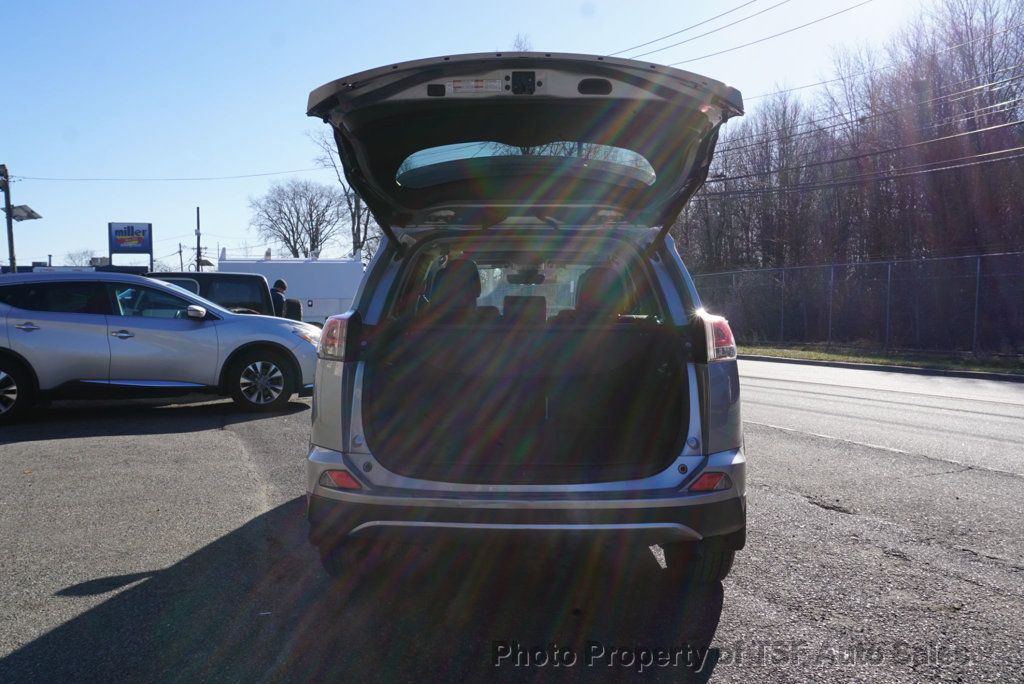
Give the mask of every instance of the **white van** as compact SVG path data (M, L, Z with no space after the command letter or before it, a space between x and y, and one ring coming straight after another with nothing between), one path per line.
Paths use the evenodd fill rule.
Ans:
M349 311L364 271L362 260L338 259L267 259L228 258L222 251L217 270L241 273L257 273L263 275L271 285L279 278L284 279L288 286L286 298L300 300L302 306L302 321L322 326L329 316Z

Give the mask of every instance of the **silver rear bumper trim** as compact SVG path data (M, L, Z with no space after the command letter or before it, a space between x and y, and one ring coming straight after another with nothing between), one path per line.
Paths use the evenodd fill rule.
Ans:
M573 535L588 536L624 532L634 536L645 533L664 542L700 541L703 537L693 529L678 523L575 524L508 524L402 521L371 521L362 524L352 530L348 536L361 537L374 537L411 532L430 531L442 532L446 534L511 532L549 533L553 535Z

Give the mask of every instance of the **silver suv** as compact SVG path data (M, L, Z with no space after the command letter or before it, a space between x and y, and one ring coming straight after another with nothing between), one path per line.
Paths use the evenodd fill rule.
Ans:
M348 179L366 201L386 236L366 273L352 311L327 320L319 347L307 485L310 535L328 572L366 571L380 555L376 540L424 541L451 536L619 536L663 547L668 567L697 582L723 579L746 539L745 472L735 343L726 320L706 313L669 235L669 227L705 179L721 123L743 111L738 91L695 74L650 64L597 56L518 53L445 57L394 65L344 78L312 91L308 113L331 123Z
M316 361L315 351L320 331L315 326L277 318L233 313L173 285L138 276L107 273L50 273L0 276L0 422L13 420L37 399L64 397L85 398L168 395L207 391L230 396L243 407L252 410L282 409L294 392L310 392Z

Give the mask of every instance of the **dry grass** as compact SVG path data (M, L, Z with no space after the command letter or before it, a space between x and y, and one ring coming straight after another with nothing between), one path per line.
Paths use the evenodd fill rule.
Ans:
M942 370L959 370L993 372L1024 375L1024 357L1017 355L979 355L964 353L943 354L924 352L885 352L846 347L810 345L772 346L739 346L739 354L771 356L788 358L902 366Z

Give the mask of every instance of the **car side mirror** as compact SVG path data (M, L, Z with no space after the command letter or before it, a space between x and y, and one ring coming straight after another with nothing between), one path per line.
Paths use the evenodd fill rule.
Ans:
M189 305L186 310L186 314L189 319L200 321L206 319L207 315L207 311L204 307L196 305Z

